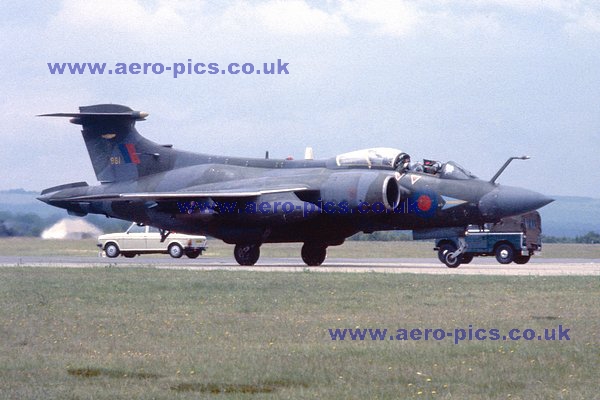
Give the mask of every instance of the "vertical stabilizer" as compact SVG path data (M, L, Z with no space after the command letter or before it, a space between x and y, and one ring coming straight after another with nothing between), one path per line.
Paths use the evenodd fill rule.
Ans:
M113 182L131 180L147 175L171 169L172 165L171 155L172 149L159 145L146 139L139 134L135 127L135 121L144 121L148 114L140 111L134 111L129 107L113 104L100 104L102 105L82 106L79 113L68 113L46 114L41 116L48 116L71 117L71 123L82 125L82 133L97 179L101 182Z

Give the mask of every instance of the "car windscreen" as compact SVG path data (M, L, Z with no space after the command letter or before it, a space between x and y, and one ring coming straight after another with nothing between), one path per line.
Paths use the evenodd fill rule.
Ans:
M142 226L135 224L130 227L127 232L128 234L137 233L145 233L145 226L141 225Z

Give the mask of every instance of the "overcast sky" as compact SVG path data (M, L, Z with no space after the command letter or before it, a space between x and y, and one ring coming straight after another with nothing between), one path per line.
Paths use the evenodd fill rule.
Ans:
M2 136L0 189L21 188L37 190L64 183L84 180L97 183L78 127L65 119L37 118L36 113L76 112L78 106L105 103L124 104L151 114L147 121L138 123L138 130L153 141L201 152L259 157L268 149L272 157L303 157L305 146L313 146L317 159L367 147L397 147L409 153L414 160L425 158L457 161L482 178L490 178L508 156L528 154L532 160L515 162L498 182L556 195L600 196L600 1L535 0L293 1L152 1L130 0L106 1L4 1L0 10L0 132ZM162 63L166 65L189 60L208 64L289 62L287 75L184 75L174 79L170 73L155 75L51 75L47 62Z

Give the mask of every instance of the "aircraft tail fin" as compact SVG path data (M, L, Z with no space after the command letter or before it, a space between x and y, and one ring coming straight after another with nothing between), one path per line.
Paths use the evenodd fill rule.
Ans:
M135 127L136 121L143 121L149 115L145 112L135 111L126 106L113 104L102 104L96 105L79 107L80 113L63 113L45 114L39 116L70 117L70 123L82 125L82 133L97 179L103 183L129 180L171 169L173 164L172 149L168 146L163 146L146 139L139 134Z

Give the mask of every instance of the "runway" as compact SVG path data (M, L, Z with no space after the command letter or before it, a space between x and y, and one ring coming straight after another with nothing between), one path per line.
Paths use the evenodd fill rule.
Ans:
M447 267L434 258L420 259L375 259L371 258L359 259L347 259L337 258L327 259L321 267L307 267L299 259L289 258L261 258L255 266L240 266L231 258L202 256L196 259L173 259L168 256L140 256L130 259L119 257L114 259L103 257L80 257L58 256L53 257L31 256L0 256L0 267L33 267L88 268L143 268L203 271L219 270L232 271L258 271L301 272L390 273L435 274L444 275L491 275L514 276L600 276L600 259L532 259L530 263L523 265L512 264L501 265L492 258L475 259L472 263L463 265L453 269Z

